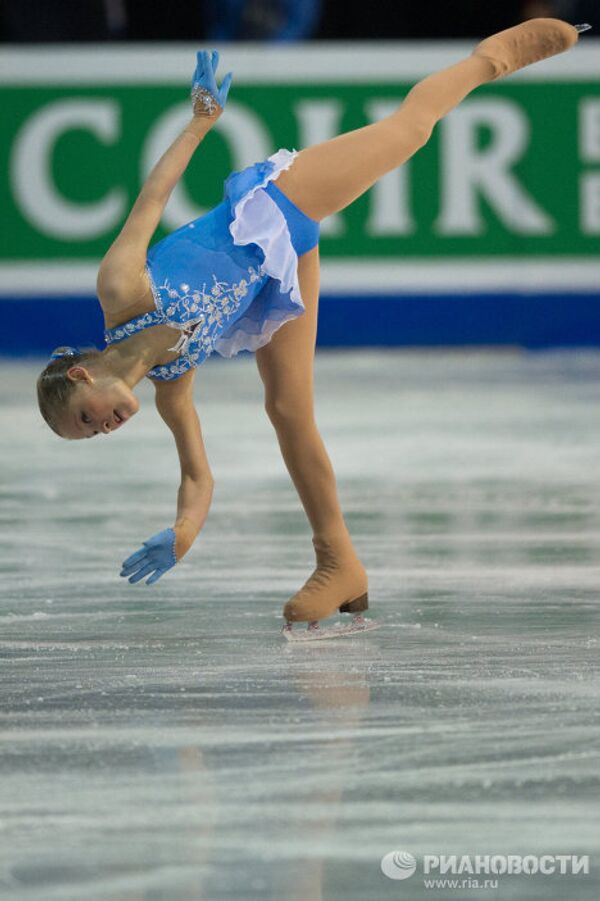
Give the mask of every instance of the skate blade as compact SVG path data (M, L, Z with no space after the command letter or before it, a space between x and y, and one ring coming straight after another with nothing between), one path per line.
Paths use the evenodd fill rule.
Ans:
M321 640L327 640L353 636L361 633L379 628L379 623L373 620L363 619L362 623L338 623L333 626L324 628L313 628L295 631L282 629L282 634L287 641L294 642L303 642Z

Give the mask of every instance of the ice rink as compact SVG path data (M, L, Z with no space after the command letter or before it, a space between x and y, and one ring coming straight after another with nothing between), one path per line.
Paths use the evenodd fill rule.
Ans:
M316 366L317 418L333 462L346 519L370 576L371 614L382 628L363 637L289 646L280 635L282 605L314 569L310 533L263 408L262 389L252 357L209 361L197 374L196 399L216 483L212 512L191 553L153 587L119 578L120 563L148 537L173 523L179 472L173 439L153 409L151 383L140 385L141 413L117 434L82 442L63 442L42 423L34 396L37 361L1 364L1 595L0 890L3 901L201 901L377 901L432 898L596 901L600 894L599 814L600 356L592 353L407 352L391 351L319 351ZM424 887L422 855L590 855L590 875L500 875L498 889ZM397 849L417 857L417 872L403 882L381 872L381 857Z

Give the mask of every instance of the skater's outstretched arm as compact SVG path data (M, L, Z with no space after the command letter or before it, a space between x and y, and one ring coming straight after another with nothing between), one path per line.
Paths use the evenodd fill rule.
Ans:
M97 286L98 295L104 300L132 306L147 289L145 270L147 249L161 218L165 206L175 186L185 171L197 147L216 122L222 113L231 81L231 74L227 75L220 89L216 87L215 76L219 54L202 51L198 55L198 62L192 85L193 117L152 169L120 232L103 259L98 273Z
M193 401L193 382L196 374L193 368L176 380L156 383L156 408L174 435L180 463L181 479L177 499L177 513L174 525L155 534L123 562L121 576L128 578L132 584L146 578L146 584L153 584L178 562L188 551L205 523L211 504L214 484L203 441L199 419Z
M189 550L207 518L213 496L214 482L204 444L200 422L193 400L193 386L196 370L190 370L177 380L155 383L156 392L155 401L157 410L173 434L179 458L181 479L177 499L177 514L174 528L176 535L176 555L178 561Z

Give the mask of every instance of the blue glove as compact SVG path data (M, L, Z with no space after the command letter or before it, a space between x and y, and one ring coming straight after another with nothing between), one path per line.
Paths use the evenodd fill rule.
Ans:
M166 572L176 564L177 560L175 553L176 533L171 527L154 535L143 543L143 547L134 553L123 562L120 575L125 577L129 576L129 583L136 583L150 573L153 574L145 581L147 585L153 584Z
M212 115L217 111L215 102L224 109L232 79L232 72L228 73L223 80L221 87L217 87L215 76L219 60L219 51L213 50L211 54L207 51L198 51L197 56L197 64L192 81L192 99L194 106L194 112L196 112L196 105L200 107L197 112Z

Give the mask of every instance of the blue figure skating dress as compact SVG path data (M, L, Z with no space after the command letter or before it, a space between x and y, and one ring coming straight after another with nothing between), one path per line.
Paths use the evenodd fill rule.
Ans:
M207 214L181 227L153 246L148 252L146 269L151 285L156 309L105 332L106 344L117 343L146 328L160 324L167 325L179 331L179 338L171 350L180 352L180 356L171 363L154 367L147 374L151 379L170 380L199 365L214 351L228 358L243 350L254 351L269 342L273 334L280 326L305 312L297 277L298 257L318 244L319 224L304 214L271 182L292 163L297 153L281 149L269 158L229 177L225 183L224 201Z

